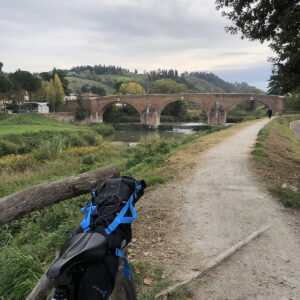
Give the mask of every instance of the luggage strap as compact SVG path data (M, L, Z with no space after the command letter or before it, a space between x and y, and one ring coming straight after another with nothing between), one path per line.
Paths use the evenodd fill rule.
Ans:
M81 222L80 224L84 232L89 231L90 229L89 224L90 226L90 221L91 213L96 210L97 213L97 206L93 206L92 204L92 200L91 200L88 205L80 209L81 211L85 216L85 217Z
M106 229L105 227L105 233L108 235L112 233L120 224L128 223L132 223L135 219L137 214L136 215L136 211L133 205L133 200L137 198L137 193L141 188L142 186L137 184L135 192L131 195L131 196L124 207L122 209L112 222ZM126 217L125 215L128 210L129 208L132 216L130 217Z
M129 281L130 277L130 268L127 258L125 257L120 249L116 248L115 255L122 258L124 262L124 275Z

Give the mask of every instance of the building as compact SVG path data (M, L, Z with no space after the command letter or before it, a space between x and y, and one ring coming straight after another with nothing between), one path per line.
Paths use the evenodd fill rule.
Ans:
M49 112L49 110L48 103L44 102L39 102L34 103L37 105L37 112L40 113L44 113L48 114Z
M75 94L70 94L69 96L65 96L65 98L64 98L66 102L71 101L76 101L77 99L77 95Z

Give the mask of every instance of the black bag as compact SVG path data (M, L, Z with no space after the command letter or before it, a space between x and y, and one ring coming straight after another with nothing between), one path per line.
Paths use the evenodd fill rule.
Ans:
M131 224L129 223L121 223L116 230L108 234L106 228L113 222L115 218L129 201L131 196L133 197L132 202L133 206L143 194L146 187L145 180L137 181L133 178L126 176L120 177L122 178L111 179L103 183L92 191L92 198L90 203L90 207L94 205L95 209L91 213L89 222L87 219L89 231L101 233L107 237L110 249L114 249L122 247L130 242L132 237ZM126 212L125 217L130 217L131 212L129 208ZM83 225L81 230L84 231L84 225Z
M129 266L125 257L123 257L121 250L130 242L132 237L131 223L135 218L135 214L134 205L143 194L146 187L145 181L137 181L133 178L125 176L109 180L99 185L96 189L92 191L92 198L89 204L81 210L85 216L81 223L81 228L62 246L60 256L51 266L47 273L48 277L56 280L56 293L65 294L69 295L67 299L84 299L88 300L99 299L107 299L114 288L117 273L119 269L119 256L124 258L124 267L125 277L129 278Z

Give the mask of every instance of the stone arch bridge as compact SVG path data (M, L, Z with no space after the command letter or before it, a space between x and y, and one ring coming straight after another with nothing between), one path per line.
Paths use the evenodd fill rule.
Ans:
M274 115L282 113L284 110L284 97L271 95L246 94L212 93L185 93L181 94L165 94L131 95L120 95L92 98L90 100L90 106L91 110L90 123L103 123L103 115L108 106L114 103L120 102L131 105L133 107L140 113L141 119L141 123L152 125L158 125L160 122L160 115L164 108L169 104L176 101L185 100L193 102L199 105L207 113L208 119L208 124L212 125L225 124L226 122L226 116L230 110L240 103L248 100L257 101L272 109Z

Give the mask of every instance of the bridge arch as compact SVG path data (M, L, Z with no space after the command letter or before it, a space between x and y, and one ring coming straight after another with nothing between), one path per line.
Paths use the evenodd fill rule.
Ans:
M131 104L133 103L127 103L124 101L118 100L116 101L112 101L104 106L103 107L100 113L103 120L103 122L107 122L111 123L120 122L124 123L129 122L139 122L140 120L140 112Z
M234 103L228 108L227 108L226 112L228 113L233 110L236 106L240 104L248 101L252 101L260 103L273 110L274 112L276 109L276 108L274 104L270 103L271 102L267 100L262 98L263 97L256 97L252 96L248 98L250 99L244 98L239 100Z
M192 100L187 97L182 97L184 96L178 97L178 96L165 102L163 106L162 105L159 111L160 117L162 119L163 119L162 116L166 116L165 113L166 109L168 109L172 104L179 103L183 102L188 104L189 108L191 108L191 103L194 107L194 111L198 111L196 110L202 111L202 113L204 113L205 116L203 116L203 114L199 115L198 114L198 119L197 121L195 114L194 117L191 115L185 116L188 117L186 120L180 120L184 122L188 121L192 121L192 119L193 117L195 122L202 120L200 121L207 121L207 113L205 109L202 105L202 103L196 103L200 101L195 101L193 98ZM173 116L178 118L178 115L175 115L175 114L171 116Z
M159 109L159 113L162 113L165 108L170 104L179 101L186 101L194 103L198 105L206 112L207 112L205 106L203 105L203 101L195 99L190 99L189 97L181 96L174 96L174 98L172 98L164 102L162 106Z

